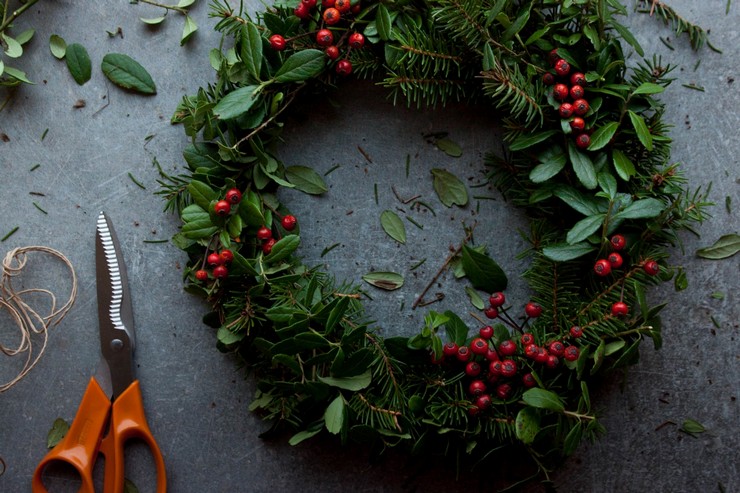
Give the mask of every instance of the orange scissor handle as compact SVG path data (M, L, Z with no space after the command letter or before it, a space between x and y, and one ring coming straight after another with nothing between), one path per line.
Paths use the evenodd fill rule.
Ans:
M100 444L101 438L104 434L111 405L111 401L101 388L95 379L91 378L83 397L74 420L64 439L49 452L36 468L32 482L32 493L46 493L47 490L42 481L42 475L46 466L53 462L64 462L73 467L79 474L82 484L79 493L94 493L94 488L92 475Z
M110 431L108 435L101 443L100 450L106 457L104 486L104 492L122 493L124 484L124 445L130 439L140 439L149 447L155 464L157 475L157 493L166 493L166 477L164 461L159 447L152 434L145 417L141 391L138 380L135 380L121 395L116 398L112 405Z

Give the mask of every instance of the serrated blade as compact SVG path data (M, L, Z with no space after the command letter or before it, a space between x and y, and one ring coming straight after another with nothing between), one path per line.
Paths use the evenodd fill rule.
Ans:
M133 372L133 353L135 345L135 338L131 300L126 271L118 240L110 220L102 211L97 218L96 239L96 263L98 311L101 351L110 371L113 398L125 390L134 379Z

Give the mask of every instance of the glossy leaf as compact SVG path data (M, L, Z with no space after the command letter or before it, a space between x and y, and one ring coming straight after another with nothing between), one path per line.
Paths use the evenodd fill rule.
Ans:
M297 249L300 244L300 237L297 235L286 235L274 244L270 253L265 257L265 261L270 262L276 262L289 256Z
M261 93L259 86L250 85L241 87L225 95L216 105L213 109L213 114L218 118L222 120L229 120L240 116L246 113L258 99Z
M386 210L381 213L380 219L381 225L388 236L400 243L404 244L406 241L406 232L404 223L397 214L390 210Z
M529 177L532 182L537 183L541 183L557 175L564 168L567 161L566 155L559 150L556 152L549 152L541 154L539 158L541 162L530 171Z
M632 94L635 95L645 94L648 95L661 93L666 89L662 86L654 83L647 82L643 83L634 90Z
M335 434L340 433L344 424L346 412L344 399L340 394L331 402L325 411L324 416L324 420L326 428L330 433Z
M570 141L568 145L569 156L574 171L578 179L583 186L590 190L596 189L597 185L596 172L592 161L586 154L582 152Z
M115 53L111 53L104 56L102 63L102 71L110 81L122 88L148 95L156 94L156 87L150 75L142 65L127 55ZM69 58L69 51L66 57Z
M275 75L274 80L279 83L300 82L307 80L316 76L324 69L326 57L323 51L311 48L299 51L290 56L284 63Z
M148 25L158 25L162 23L166 18L166 16L158 16L160 17L146 18L140 17L139 20Z
M398 289L404 285L404 278L400 274L393 272L385 272L379 271L377 272L373 272L363 275L362 278L365 282L381 289L390 291Z
M734 233L730 234L724 235L717 240L713 245L699 249L696 252L697 256L707 259L717 260L732 257L740 251L740 235Z
M50 51L54 57L60 60L64 58L66 53L67 45L65 41L62 37L55 34L50 35L49 43Z
M605 217L602 213L594 216L589 216L577 222L570 231L567 232L566 241L571 245L579 243L595 233L602 225Z
M555 130L549 130L547 131L539 132L534 134L524 133L518 137L508 146L511 151L518 151L523 150L545 141L559 132Z
M617 173L623 181L627 181L636 174L636 171L634 165L628 157L621 151L615 149L612 153L612 157L614 166Z
M515 421L515 430L517 438L526 444L532 443L540 429L540 420L537 411L532 407L523 407L517 414Z
M330 386L351 391L359 391L369 386L372 380L371 371L368 370L359 375L348 377L327 377L317 376L318 380Z
M653 146L652 137L646 124L643 118L632 110L629 110L628 113L630 120L639 140L648 151L653 151Z
M196 32L198 28L197 25L190 15L185 15L185 21L180 43L182 47Z
M574 453L581 441L583 433L583 426L580 421L575 423L571 429L566 436L563 442L563 455L568 456Z
M187 190L194 202L196 204L205 211L209 209L211 202L217 199L218 195L216 191L211 188L208 184L197 180L193 180L187 185Z
M248 72L255 81L259 81L263 62L263 49L262 38L258 29L253 23L249 22L241 29L240 50L240 56Z
M285 169L285 176L288 181L294 185L296 189L308 194L319 195L329 190L322 177L312 168L304 166L290 166Z
M485 309L486 305L485 302L478 292L478 291L473 288L467 285L465 288L466 293L467 293L471 303L476 309L481 310Z
M305 440L310 438L316 435L321 432L321 428L313 430L303 430L293 435L287 442L292 446L297 445Z
M619 127L619 122L610 122L600 127L592 134L590 144L588 148L589 151L593 151L601 149L607 145L608 145Z
M558 412L562 412L564 409L564 405L561 399L556 393L540 388L535 387L525 391L522 395L522 400L529 405L536 408L546 409Z
M456 343L459 346L464 345L468 335L468 327L462 319L455 313L448 310L443 313L447 320L444 323L446 333L449 340Z
M491 293L505 290L508 282L507 278L504 272L495 261L485 254L476 251L465 244L462 249L462 265L466 276L474 287L485 292Z
M548 246L543 248L543 255L553 261L562 262L575 259L592 252L595 248L594 246L586 242L580 242L582 243L570 244L564 243Z
M448 138L442 138L435 141L435 146L446 154L451 157L460 157L462 154L462 150L458 144Z
M91 61L86 49L82 45L75 43L67 46L65 57L68 69L74 80L80 85L82 85L91 79Z
M392 26L393 20L387 7L383 3L379 3L377 8L376 23L378 35L384 41L392 39Z
M453 174L443 169L435 168L431 170L433 177L433 187L439 199L445 206L450 207L453 205L465 206L468 202L468 195L467 190L463 182Z
M662 213L665 208L665 204L661 200L653 198L645 198L633 202L622 210L615 214L614 219L634 219L651 218L656 217Z

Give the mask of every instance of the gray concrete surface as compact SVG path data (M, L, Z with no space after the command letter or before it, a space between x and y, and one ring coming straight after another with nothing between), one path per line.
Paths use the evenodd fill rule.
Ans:
M96 213L105 209L115 222L128 265L138 329L137 364L150 424L166 458L171 492L488 491L486 484L434 464L410 465L396 456L380 464L369 464L363 450L345 450L326 440L295 447L258 438L265 426L247 410L254 387L236 368L231 357L216 352L214 333L199 323L205 306L181 291L182 254L171 244L144 242L168 238L178 230L176 218L162 213L163 202L155 196L157 173L151 162L155 157L169 173L182 168L180 154L187 141L181 128L169 126L169 118L180 98L212 79L207 54L219 42L202 0L191 11L201 30L185 48L178 44L183 19L172 13L161 28L148 29L137 18L157 15L158 9L126 2L59 1L38 3L18 24L35 26L37 33L20 65L37 84L19 89L12 103L0 114L0 130L11 140L0 143L0 235L19 225L18 231L0 246L3 255L15 246L46 245L64 252L74 264L80 281L79 299L65 320L51 332L49 350L36 368L18 386L0 396L0 455L8 467L0 479L0 492L29 492L32 471L45 452L46 434L55 418L71 419L98 357L96 334L93 236ZM716 0L704 2L670 1L686 18L711 29L711 40L725 53L691 52L687 45L646 15L629 17L642 44L678 66L675 83L664 95L675 141L673 160L682 162L692 187L713 185L714 216L699 228L701 238L687 235L672 259L686 267L691 289L676 294L668 285L653 293L653 299L672 302L664 317L664 348L657 353L645 344L640 363L628 374L623 391L617 381L605 386L598 400L608 433L596 444L584 444L562 470L552 475L561 492L740 492L738 325L738 257L716 262L695 258L694 250L738 229L740 62L739 6ZM361 83L336 95L336 105L321 103L304 109L287 128L284 159L291 164L311 164L322 170L342 165L326 177L331 191L320 199L292 193L284 194L304 227L303 254L309 262L323 263L340 278L355 281L369 269L404 269L427 257L401 291L375 296L367 309L388 334L412 333L420 316L408 307L462 234L461 221L478 220L476 240L488 244L512 281L511 296L524 300L527 292L516 277L523 267L512 258L522 245L515 229L527 226L522 217L487 188L470 188L473 195L488 196L465 209L445 209L436 201L435 213L407 211L424 229L406 223L410 241L400 247L385 237L377 221L381 210L397 206L391 185L404 197L417 194L435 202L427 169L447 166L472 185L482 178L481 155L498 143L475 110L457 107L419 112L394 108L375 90ZM140 61L151 73L160 91L154 98L128 94L106 82L98 66L107 52L125 52ZM47 40L53 32L87 47L93 61L93 79L81 88L72 80L64 64L50 56ZM68 280L55 263L32 264L25 282L64 292ZM421 134L446 130L463 148L463 157L454 160L433 149ZM432 292L445 292L445 302L428 308L467 311L467 300L448 274ZM131 475L144 492L151 483L151 469L141 449L133 448ZM709 430L695 438L679 432L677 424L689 418L702 422ZM0 314L0 332L5 338L11 322ZM11 373L10 361L0 359L0 376ZM321 258L322 250L335 242L342 245ZM658 36L671 39L675 52L660 42ZM692 83L704 87L704 93L681 86ZM725 197L732 197L732 212L725 211ZM358 150L358 145L373 159L369 164ZM147 188L142 190L129 177L129 172ZM408 179L404 171L407 155L411 163ZM123 37L107 36L121 26ZM72 108L79 99L87 103L82 109Z

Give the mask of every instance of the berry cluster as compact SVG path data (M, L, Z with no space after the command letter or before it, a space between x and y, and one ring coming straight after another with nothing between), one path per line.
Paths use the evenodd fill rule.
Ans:
M585 92L586 79L584 74L579 72L572 72L570 63L558 55L557 48L549 53L548 58L553 68L553 72L547 71L542 78L544 84L553 86L553 98L559 102L558 113L561 118L569 121L569 125L575 136L575 145L582 149L588 148L591 141L586 122L584 118L590 110L589 102L585 98Z
M624 259L621 251L625 248L627 243L625 237L620 234L615 234L610 239L610 244L613 250L605 259L600 259L595 262L593 269L595 274L602 277L609 276L614 269L618 269L622 267L624 263ZM629 306L621 300L614 303L611 308L611 314L616 317L625 316L629 313ZM654 260L648 259L641 264L642 269L649 275L654 276L660 272L659 264Z
M261 241L261 246L262 250L265 255L271 253L273 247L278 240L273 237L273 233L271 229L264 225L257 230L256 235L257 239ZM297 220L295 216L288 214L281 218L281 225L287 232L293 231L297 225Z
M232 207L240 203L242 199L242 192L235 188L232 188L227 191L224 198L214 203L214 213L220 217L227 217L232 211Z
M289 42L308 35L312 35L317 45L323 49L327 57L331 60L337 60L342 54L340 50L344 44L345 38L348 48L343 59L336 63L335 70L337 74L345 76L352 72L352 64L349 58L350 49L361 49L365 43L365 38L363 34L358 32L346 33L339 39L335 41L335 33L327 26L334 26L340 22L343 17L348 18L360 12L361 8L360 1L354 4L349 0L322 0L319 5L316 0L302 0L294 10L294 14L301 20L312 19L314 10L318 11L318 19L321 27L317 31L300 35L287 39L280 34L274 34L268 38L272 48L277 51L285 50Z
M526 389L538 385L536 374L538 367L545 371L557 368L561 360L576 361L580 354L579 347L566 341L568 338L551 340L542 345L538 345L534 333L524 331L523 327L514 323L507 313L504 293L498 292L492 294L489 299L490 306L485 310L488 318L498 318L522 332L518 342L508 336L497 341L494 335L496 330L489 325L482 327L477 336L467 344L459 346L454 342L447 342L443 347L443 358L434 362L454 367L459 365L467 380L467 392L471 400L470 415L478 415L490 407L495 397L503 402L513 398L517 387ZM542 315L542 308L538 303L530 302L525 307L525 313L528 319ZM569 338L575 340L582 336L583 332L580 327L574 326L569 333Z
M217 252L213 251L206 256L206 264L211 269L210 274L214 279L225 279L228 275L228 265L233 261L234 257L233 252L228 249L223 249ZM205 282L209 279L209 271L203 268L195 271L195 276L198 281Z

